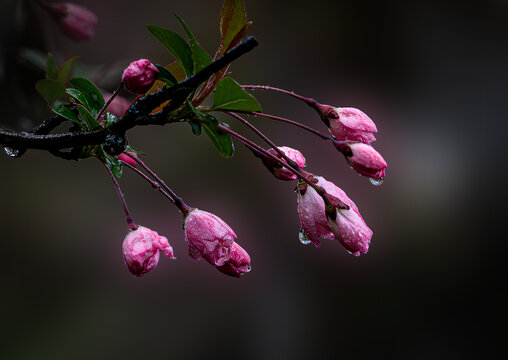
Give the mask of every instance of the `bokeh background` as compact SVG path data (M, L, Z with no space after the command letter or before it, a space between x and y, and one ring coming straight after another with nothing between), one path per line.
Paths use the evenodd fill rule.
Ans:
M501 329L507 313L501 310L505 245L502 231L505 208L506 155L504 136L506 130L508 3L502 0L476 1L287 1L247 0L248 15L261 46L233 64L234 78L244 84L268 84L292 90L329 104L358 107L370 115L380 129L375 146L389 163L384 184L377 188L352 171L331 145L300 130L265 119L254 120L276 143L298 148L306 155L309 169L338 184L357 204L374 234L369 254L357 258L348 254L337 242L324 242L320 249L298 243L299 226L293 184L276 181L250 153L239 146L233 160L222 159L205 136L195 137L187 125L139 128L129 131L129 142L150 155L145 159L191 205L216 213L235 229L239 243L251 253L253 270L240 280L227 277L202 261L188 259L179 212L132 173L120 179L135 221L168 236L178 258L175 262L162 258L156 270L141 279L129 275L120 251L126 227L120 204L105 171L97 161L63 161L41 151L29 151L17 160L0 153L0 332L0 359L134 359L138 358L227 359L361 359L373 356L384 359L500 359L497 346L506 333ZM54 52L60 60L79 54L81 67L105 90L112 91L117 86L122 69L131 61L145 57L159 63L169 63L173 58L147 33L145 23L179 29L171 11L181 14L205 48L213 54L219 38L218 21L222 0L75 1L94 11L100 20L94 40L76 45L64 37L50 18L30 1L2 0L0 7L0 50L1 126L13 129L29 129L49 115L32 84L44 75L27 57L27 49ZM284 115L325 131L317 116L307 107L281 94L256 92L266 112ZM248 130L228 120L234 128L250 136Z

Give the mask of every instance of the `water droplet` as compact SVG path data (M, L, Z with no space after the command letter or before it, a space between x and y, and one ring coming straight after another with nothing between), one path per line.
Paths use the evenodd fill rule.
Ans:
M310 243L311 242L308 238L306 234L303 229L300 229L298 237L300 242L304 245L306 245Z
M376 186L378 186L382 185L383 181L383 180L384 179L380 178L375 179L371 178L369 179L372 184Z
M7 156L12 157L16 157L20 156L21 151L20 150L8 147L6 147L5 146L4 151L7 155Z

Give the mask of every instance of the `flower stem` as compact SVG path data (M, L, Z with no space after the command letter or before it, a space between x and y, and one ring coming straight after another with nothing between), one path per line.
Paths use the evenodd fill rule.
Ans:
M102 115L106 110L113 100L119 93L123 87L124 85L123 81L120 85L111 96L110 98L105 104L96 117L96 121L100 121L99 120Z
M242 88L246 90L269 90L278 92L286 94L305 102L305 103L314 108L316 108L318 104L314 99L305 97L290 91L270 86L262 85L242 85Z
M126 214L126 220L130 231L131 230L136 230L138 227L134 222L129 212L125 199L118 182L113 173L107 164L103 163L108 172L113 182L115 189L116 189L124 210L125 216Z
M154 181L142 172L130 164L124 162L123 165L127 167L136 173L140 176L146 181L151 184L151 185L155 190L160 192L166 197L174 204L175 204L175 200L163 189L160 186L158 182Z
M183 201L172 189L167 186L163 180L157 175L141 160L135 155L130 154L126 152L123 153L130 157L135 161L146 171L164 188L173 200L173 202L179 209L185 217L191 208L186 204Z
M310 132L316 135L325 140L332 140L334 139L330 136L320 132L312 128L298 122L285 118L273 115L257 112L253 112L248 114L263 117L279 121L294 125Z
M282 160L273 155L258 145L239 134L222 125L217 125L217 128L221 130L230 134L230 135L246 145L247 146L254 149L258 152L270 158L275 161L282 166L285 167L295 174L297 177L304 181L310 186L314 188L323 198L326 204L328 200L325 195L326 191L322 187L318 186L308 179L301 171L296 169Z
M329 140L332 142L336 149L346 156L351 156L351 150L348 145L353 142L348 140L342 141L336 140L333 136L327 135L305 125L295 121L281 117L273 115L262 113L256 112L246 113L249 115L259 116L291 124L304 129L318 136L324 140Z
M287 157L287 155L267 137L259 130L249 122L247 120L235 113L226 111L226 115L227 114L239 120L251 129L257 134L275 150L289 165L299 170L300 168L296 162Z

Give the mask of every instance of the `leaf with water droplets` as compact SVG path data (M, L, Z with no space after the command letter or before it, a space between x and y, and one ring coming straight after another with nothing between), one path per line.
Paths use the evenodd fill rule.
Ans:
M82 103L90 112L94 118L100 111L105 103L102 95L95 85L90 81L84 78L77 77L70 80L70 82L73 88L71 89L67 89L67 93Z

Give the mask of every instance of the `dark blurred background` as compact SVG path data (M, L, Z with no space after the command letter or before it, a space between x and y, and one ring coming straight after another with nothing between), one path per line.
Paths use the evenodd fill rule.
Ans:
M129 142L149 154L146 160L189 204L215 213L229 223L252 258L253 270L240 280L224 276L204 261L194 262L188 256L179 212L130 172L120 179L135 221L166 236L176 251L177 262L162 257L156 270L140 279L128 274L120 249L126 228L119 200L102 166L96 161L66 162L41 151L29 151L17 160L0 154L0 216L1 226L0 299L0 359L224 358L245 359L360 359L374 357L384 359L501 359L498 347L506 315L500 295L505 286L501 216L505 215L506 152L503 137L506 130L508 3L502 0L478 1L290 1L247 0L248 15L261 46L233 64L234 79L244 84L268 84L292 90L328 104L361 108L376 122L379 131L375 145L389 163L384 184L377 188L352 171L331 145L300 130L265 119L254 120L276 143L298 148L306 155L309 170L337 184L356 202L374 235L369 253L358 258L348 254L338 242L323 242L321 249L298 243L299 224L293 184L276 181L252 155L239 146L233 160L222 159L205 136L195 137L187 125L137 128L129 132ZM80 55L80 72L87 73L107 92L115 88L127 63L142 58L167 64L173 59L149 34L144 24L154 24L180 30L172 11L182 16L205 48L213 54L219 40L218 18L222 0L75 1L94 11L100 20L94 40L76 45L62 35L50 18L30 1L1 0L0 47L1 126L26 131L50 115L32 84L43 75L28 49L55 53L58 61ZM266 112L282 115L325 130L316 115L302 104L281 94L256 92ZM250 136L249 131L228 120L234 128Z

